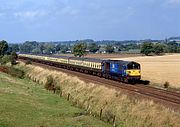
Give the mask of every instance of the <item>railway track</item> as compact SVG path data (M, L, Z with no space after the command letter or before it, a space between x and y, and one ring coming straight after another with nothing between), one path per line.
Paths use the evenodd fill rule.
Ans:
M152 99L156 102L161 103L164 105L170 107L168 106L175 108L173 109L178 109L179 112L180 110L180 91L170 91L153 87L142 85L143 84L129 85L124 83L111 80L102 78L100 77L95 76L82 73L65 69L43 64L39 63L34 63L33 61L33 64L46 68L60 71L66 73L70 74L71 75L76 76L83 80L87 82L97 83L98 84L105 85L112 88L118 89L125 90L124 92L133 96L135 96ZM21 61L23 61L22 59Z

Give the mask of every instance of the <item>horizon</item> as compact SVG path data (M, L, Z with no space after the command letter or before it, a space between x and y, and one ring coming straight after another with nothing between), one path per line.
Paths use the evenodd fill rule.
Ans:
M112 0L110 3L108 0L85 0L87 1L79 0L74 1L72 0L41 0L37 1L33 0L28 0L24 1L20 0L16 0L12 1L8 0L2 0L0 7L0 25L1 29L0 36L0 40L5 40L10 43L22 43L26 41L50 42L59 41L79 40L83 40L87 38L94 40L115 40L119 41L130 40L144 40L148 39L155 40L163 40L166 38L179 36L180 30L180 14L180 0L147 0L145 1L141 0L137 1L125 0L120 1L116 0Z

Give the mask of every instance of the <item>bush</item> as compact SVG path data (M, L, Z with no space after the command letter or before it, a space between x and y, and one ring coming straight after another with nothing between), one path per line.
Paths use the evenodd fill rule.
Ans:
M0 61L1 64L4 65L10 62L11 62L11 57L8 55L6 55L2 57Z
M11 67L4 66L0 66L0 71L8 74L14 77L17 77L22 79L22 77L23 79L25 74L24 71Z
M33 63L29 60L28 60L24 63L27 65L31 64Z
M23 79L25 74L24 71L11 67L9 69L8 67L8 72L6 72L12 76L17 77Z
M167 80L164 84L164 88L169 88L170 84Z
M49 76L48 75L47 80L44 87L48 90L53 90L55 94L55 92L56 88L54 87L56 87L55 84L54 80L52 76Z

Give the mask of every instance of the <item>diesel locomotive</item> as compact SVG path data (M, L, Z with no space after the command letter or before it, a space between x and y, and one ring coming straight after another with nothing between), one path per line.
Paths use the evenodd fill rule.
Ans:
M133 61L113 60L108 60L89 58L70 57L64 56L50 56L38 55L24 54L20 54L18 55L19 59L28 60L35 62L49 65L67 69L84 73L95 75L97 76L124 82L133 84L141 80L141 68L139 63Z

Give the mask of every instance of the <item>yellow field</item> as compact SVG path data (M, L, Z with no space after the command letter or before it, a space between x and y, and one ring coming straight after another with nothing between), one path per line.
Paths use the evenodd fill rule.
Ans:
M156 56L152 56L138 57L120 58L114 58L117 59L135 61L140 63L141 64L142 72L142 78L145 80L150 80L152 84L153 83L157 83L164 84L167 80L170 84L170 86L178 88L180 88L180 54L174 54L174 55Z

